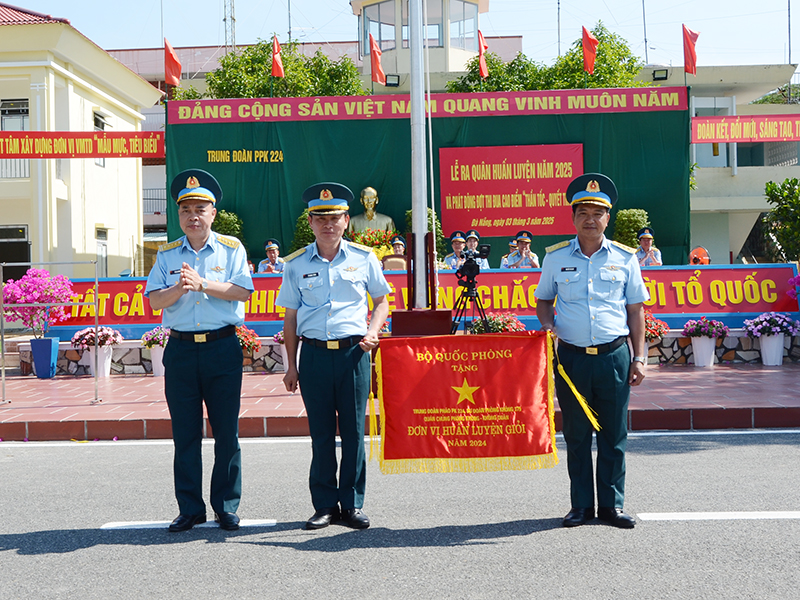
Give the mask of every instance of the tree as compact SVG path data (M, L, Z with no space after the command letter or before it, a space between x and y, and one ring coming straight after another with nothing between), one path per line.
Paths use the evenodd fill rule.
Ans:
M308 222L309 210L305 209L298 218L296 222L294 237L290 249L290 253L302 248L315 241L315 236Z
M774 206L764 217L764 223L768 231L778 243L785 259L793 262L800 258L800 182L795 178L788 178L780 184L771 181L766 183L765 192L767 202Z
M638 241L637 234L639 230L650 225L648 213L642 209L624 209L617 212L614 223L614 240L618 242L634 248L638 247Z
M429 206L427 209L427 222L428 224L427 231L431 231L432 227L435 232L435 243L438 260L441 261L448 252L447 240L444 236L439 218ZM412 231L412 210L407 210L405 214L406 232Z
M231 211L219 210L213 223L211 229L217 233L237 238L246 249L247 245L244 236L242 232L243 228L243 221L236 213Z
M453 93L488 91L512 91L558 89L631 87L646 87L649 83L636 81L635 77L644 65L632 52L627 43L622 37L607 30L601 21L591 32L599 41L594 75L588 75L583 70L582 38L578 38L567 53L557 59L553 66L549 67L534 62L520 53L510 63L505 63L494 53L486 53L489 76L484 80L480 79L478 56L468 62L466 75L447 84L447 91Z
M206 75L207 93L201 94L192 87L186 90L176 90L175 98L179 100L196 99L200 97L217 98L309 97L314 96L348 96L369 94L362 86L355 63L346 56L333 62L319 50L311 57L303 55L297 42L288 42L282 46L281 55L286 77L272 77L272 40L259 40L257 44L245 48L239 52L229 53L221 58L219 68Z

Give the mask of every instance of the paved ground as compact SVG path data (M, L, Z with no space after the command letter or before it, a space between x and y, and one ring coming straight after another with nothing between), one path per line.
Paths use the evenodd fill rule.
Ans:
M370 462L365 510L372 520L372 528L357 532L337 525L316 532L304 531L301 524L312 514L307 487L310 444L307 438L244 439L242 519L276 519L277 525L227 532L211 527L173 535L163 529L101 530L107 522L172 519L177 513L172 491L172 449L170 441L102 442L5 442L0 445L0 503L0 598L18 599L147 600L216 599L473 599L610 600L781 599L797 598L800 581L797 559L800 554L800 431L749 431L741 432L697 432L633 433L629 441L626 508L638 521L635 530L618 530L595 521L571 530L560 526L568 507L568 481L563 441L557 440L562 463L548 470L477 473L384 475ZM701 512L729 513L723 520L687 520ZM212 447L204 445L205 473L211 472ZM657 513L682 513L682 518L643 520ZM760 518L741 519L758 510Z
M800 363L787 363L777 368L751 364L727 364L701 369L691 365L649 366L643 385L632 390L628 423L631 430L689 430L800 427ZM95 379L88 377L59 377L47 380L18 376L5 378L5 397L11 403L0 406L0 440L57 440L166 439L171 437L168 411L163 398L163 378L128 375L99 379L95 390ZM251 373L244 376L240 429L242 437L267 437L307 435L307 422L300 394L288 394L283 387L281 374L268 375ZM95 392L102 402L94 405ZM557 412L556 425L560 430L560 416Z

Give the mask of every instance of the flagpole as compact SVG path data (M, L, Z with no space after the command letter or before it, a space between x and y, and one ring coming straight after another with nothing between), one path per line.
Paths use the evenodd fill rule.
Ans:
M427 190L425 120L424 89L424 71L422 25L422 0L409 0L409 18L411 71L410 76L411 171L412 195L412 229L414 236L412 255L417 266L414 270L414 297L412 306L419 308L427 307L427 300L425 245L425 236L427 229Z

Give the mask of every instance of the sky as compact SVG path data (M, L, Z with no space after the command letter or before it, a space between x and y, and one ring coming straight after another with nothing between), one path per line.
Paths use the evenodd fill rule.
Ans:
M681 24L699 33L697 48L698 66L777 64L800 61L800 0L791 7L791 0L726 0L545 0L489 0L489 11L480 15L480 29L485 36L522 35L523 53L530 59L549 65L581 35L581 27L593 28L599 20L611 31L623 37L636 55L648 64L682 65L683 56ZM75 28L105 50L161 47L162 9L163 4L163 33L174 47L225 45L224 0L106 0L105 4L92 0L2 0L6 3L58 17L68 18ZM235 0L236 44L249 44L276 34L281 43L288 38L290 7L292 37L303 42L351 41L357 38L358 21L347 0ZM789 43L790 12L793 42Z

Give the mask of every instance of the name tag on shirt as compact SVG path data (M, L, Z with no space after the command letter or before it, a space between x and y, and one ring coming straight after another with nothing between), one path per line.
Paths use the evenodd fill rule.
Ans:
M573 266L571 267L563 267L561 268L561 272L573 272L577 271L577 267Z
M308 273L303 275L303 278L318 277L319 275L320 274L316 272L314 273Z

